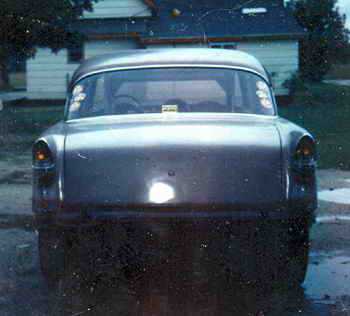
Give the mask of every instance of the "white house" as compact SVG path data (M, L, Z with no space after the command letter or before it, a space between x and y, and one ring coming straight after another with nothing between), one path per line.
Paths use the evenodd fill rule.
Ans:
M62 50L56 54L47 48L38 48L36 56L27 62L27 90L29 98L36 99L64 99L68 83L74 71L82 60L91 57L102 54L115 52L119 50L175 47L211 47L227 49L238 49L251 53L259 59L270 73L278 96L289 93L282 85L299 67L299 41L304 35L304 31L297 23L290 12L285 8L282 0L258 0L254 1L238 0L201 0L183 1L169 0L165 1L157 0L100 0L94 7L93 12L85 13L81 20L72 27L87 36L85 43L79 47L71 47Z

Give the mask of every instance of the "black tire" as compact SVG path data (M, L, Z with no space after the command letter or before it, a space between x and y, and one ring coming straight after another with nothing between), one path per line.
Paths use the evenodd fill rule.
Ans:
M303 218L283 223L267 222L260 225L257 230L257 234L254 234L254 241L245 245L242 243L240 248L235 249L230 247L225 246L224 257L224 264L227 280L231 283L239 283L245 285L255 285L259 288L269 290L274 288L283 289L293 289L297 288L304 282L307 270L309 249L309 230L312 222L307 218Z
M40 265L41 271L47 284L50 289L55 289L57 286L60 279L64 273L65 269L65 256L66 244L64 234L55 230L40 230L38 238L39 253Z
M309 241L310 221L307 219L299 219L290 225L289 232L288 252L286 266L286 272L287 274L285 279L288 283L287 285L290 287L296 287L301 286L305 279L307 271L308 264L309 250Z
M289 223L282 224L281 229L277 234L272 233L270 237L270 244L273 244L271 238L276 240L275 246L270 249L265 248L266 252L263 257L263 262L257 265L258 276L256 283L260 288L268 290L278 289L279 290L294 290L299 288L303 283L305 279L308 265L309 249L309 231L312 223L306 218L301 218L287 222ZM267 234L266 239L266 243L269 238ZM263 264L265 260L265 265Z

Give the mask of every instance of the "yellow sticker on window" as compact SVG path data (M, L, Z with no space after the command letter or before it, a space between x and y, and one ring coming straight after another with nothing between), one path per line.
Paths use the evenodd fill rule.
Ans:
M178 105L162 105L162 113L177 113L178 111Z

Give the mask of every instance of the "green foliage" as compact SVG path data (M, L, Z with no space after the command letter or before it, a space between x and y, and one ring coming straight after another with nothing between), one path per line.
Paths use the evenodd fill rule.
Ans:
M1 146L0 160L9 153L29 151L34 141L46 128L63 119L63 114L64 106L55 106L51 105L47 106L32 106L28 105L18 106L7 104L2 112L0 112L0 148Z
M29 57L35 55L35 48L39 46L43 46L51 48L55 52L64 47L81 40L79 35L70 31L70 25L86 10L91 11L93 2L98 0L0 0L0 85L4 86L7 80L6 69L9 57Z
M301 43L300 51L301 63L301 74L302 78L312 81L321 81L330 68L332 64L344 58L343 53L345 49L349 46L349 32L345 27L345 16L341 15L336 5L338 0L293 0L291 3L296 18L300 25L308 32L306 38Z
M290 95L294 96L300 91L302 91L306 89L305 82L301 77L299 72L297 72L293 74L291 78L287 80L283 83L283 87L289 90Z
M36 46L44 46L49 47L56 51L65 46L74 38L73 34L69 31L69 26L82 14L84 10L92 10L92 0L2 0L0 3L0 43L2 57L12 53L25 56L32 55Z

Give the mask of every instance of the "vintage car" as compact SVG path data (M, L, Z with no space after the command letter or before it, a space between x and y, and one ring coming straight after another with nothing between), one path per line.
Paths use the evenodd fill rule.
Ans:
M197 49L132 50L94 58L83 63L73 76L69 89L64 120L45 131L33 146L33 209L39 234L39 249L42 272L51 285L69 268L73 256L97 269L98 262L115 261L118 269L141 270L144 263L161 261L178 251L192 259L183 262L182 266L193 267L191 260L211 261L217 264L215 270L244 279L265 279L292 284L302 284L308 263L309 232L317 205L315 140L306 130L278 116L271 82L267 70L253 57L238 50Z

